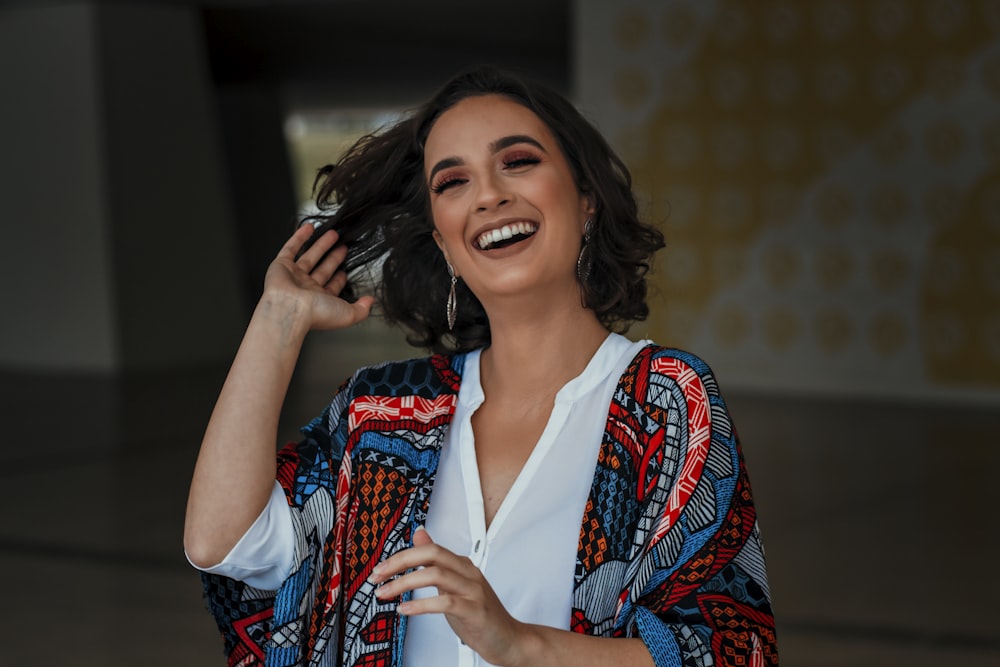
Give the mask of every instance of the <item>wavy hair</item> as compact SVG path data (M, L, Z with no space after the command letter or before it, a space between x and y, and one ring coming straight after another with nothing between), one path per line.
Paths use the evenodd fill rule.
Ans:
M462 281L457 286L457 318L453 330L448 330L445 306L450 285L445 260L433 237L434 228L425 176L423 146L436 120L446 111L468 97L501 95L533 111L553 133L570 166L577 188L594 202L593 228L585 247L592 268L581 283L582 301L609 330L624 332L631 323L648 316L646 277L653 253L665 245L660 230L640 220L629 171L602 136L564 97L547 87L486 65L463 71L446 83L428 102L391 127L362 137L334 164L321 168L313 187L318 213L306 219L322 230L336 229L349 251L344 267L351 278L344 296L351 298L362 291L362 274L374 275L374 289L386 320L407 330L407 342L437 352L462 352L490 345L490 326L484 307Z

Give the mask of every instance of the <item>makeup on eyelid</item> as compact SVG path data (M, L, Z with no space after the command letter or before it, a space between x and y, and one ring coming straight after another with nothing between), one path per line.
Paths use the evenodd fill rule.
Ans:
M524 151L518 151L508 155L505 155L501 162L503 170L509 171L511 170L518 171L541 163L542 158L536 154ZM468 180L459 175L453 175L446 173L443 177L439 178L430 188L433 193L440 194L455 185L460 185ZM458 168L465 165L457 165L453 167L446 168Z

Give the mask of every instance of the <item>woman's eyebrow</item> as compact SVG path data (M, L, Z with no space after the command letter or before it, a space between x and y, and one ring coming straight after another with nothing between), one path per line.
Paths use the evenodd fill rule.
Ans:
M540 150L547 153L544 147L535 139L527 135L510 135L491 142L490 147L491 152L495 154L500 151L513 145L521 143L526 143L534 146Z

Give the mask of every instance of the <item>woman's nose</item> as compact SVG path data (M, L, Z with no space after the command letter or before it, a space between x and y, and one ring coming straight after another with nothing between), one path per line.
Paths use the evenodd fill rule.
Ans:
M477 212L483 212L500 207L510 202L512 198L511 193L505 188L500 180L494 176L485 178L480 180L480 187L477 193L476 206Z

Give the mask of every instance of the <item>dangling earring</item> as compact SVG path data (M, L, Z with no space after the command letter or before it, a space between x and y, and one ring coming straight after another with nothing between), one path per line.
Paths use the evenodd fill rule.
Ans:
M592 265L592 252L590 246L594 225L592 217L588 217L585 223L582 245L577 263L577 274L581 283L586 283L591 271Z
M457 278L454 269L450 263L446 262L447 269L449 274L451 283L446 306L446 314L449 331L453 330L456 318L457 307L456 290Z

